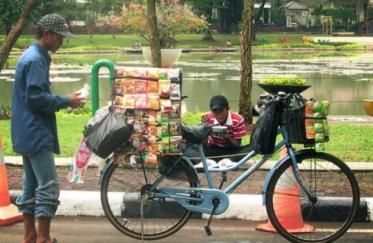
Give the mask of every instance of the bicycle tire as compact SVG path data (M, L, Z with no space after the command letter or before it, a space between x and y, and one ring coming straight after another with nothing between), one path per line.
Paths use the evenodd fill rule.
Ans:
M290 159L280 166L273 175L269 182L266 198L266 207L268 216L273 226L283 237L292 242L330 242L339 238L349 229L352 224L359 205L360 195L358 184L356 179L350 168L341 160L327 153L318 153L312 150L307 151L296 155L296 159L301 170L301 174L306 186L317 198L317 202L312 202L298 184L295 180L293 172L288 170L292 167Z
M126 235L133 238L143 240L155 240L164 238L176 232L188 221L191 216L192 212L184 208L175 202L169 199L148 199L144 201L143 214L143 219L141 219L141 192L146 184L150 185L150 183L160 176L159 172L157 168L145 168L145 172L139 164L134 167L125 164L113 162L106 170L101 183L101 202L106 216L115 228ZM160 185L174 187L196 187L196 182L192 171L185 161L181 161L182 167L178 166L177 178L173 177L165 177ZM145 175L146 173L149 183L145 183Z

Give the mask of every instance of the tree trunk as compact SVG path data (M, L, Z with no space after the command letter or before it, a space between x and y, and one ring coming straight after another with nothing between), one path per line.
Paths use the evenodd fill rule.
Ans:
M147 20L149 25L150 39L149 39L151 51L152 61L152 65L156 67L160 67L161 65L161 57L160 42L156 16L156 0L148 0L147 3L147 16L148 16Z
M210 42L214 41L214 39L212 35L211 27L210 25L205 29L203 30L204 36L202 37L202 41L210 41ZM212 8L208 8L205 12L205 16L208 18L206 19L210 24L211 20L212 12Z
M7 59L12 48L16 42L23 29L27 22L27 20L32 10L39 2L39 0L28 0L25 5L16 24L6 37L4 42L0 48L0 71L1 71Z
M265 4L266 2L266 0L262 0L262 2L260 6L257 14L255 18L255 21L253 25L252 34L252 40L256 41L256 34L258 27L261 23L258 22L260 22L260 18L263 13Z
M240 88L239 109L239 113L244 117L246 124L252 124L251 100L252 80L252 59L251 42L252 26L253 4L253 0L244 0L244 6L243 11L242 20L241 45L241 81Z

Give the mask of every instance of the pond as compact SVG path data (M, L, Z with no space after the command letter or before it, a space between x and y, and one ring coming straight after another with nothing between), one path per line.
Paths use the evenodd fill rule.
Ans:
M267 76L295 74L306 79L311 88L302 93L307 98L314 97L320 99L328 99L331 103L331 115L365 115L360 101L367 98L373 99L373 53L319 53L307 52L303 53L295 52L288 53L284 52L255 52L253 60L253 79L252 102L256 103L257 99L264 91L256 85L259 80ZM183 68L183 94L188 96L184 103L184 111L196 112L208 110L209 99L212 95L223 94L228 98L232 109L237 111L240 91L240 54L236 53L184 53L175 67ZM66 94L80 89L84 83L90 84L91 65L101 58L107 58L113 61L116 66L148 66L142 59L142 55L116 54L87 54L85 55L54 55L51 70L52 89L55 94ZM0 73L0 104L10 104L15 63L18 57L9 57L9 66ZM108 79L108 71L103 67L100 71L100 105L106 103L110 96L110 89Z

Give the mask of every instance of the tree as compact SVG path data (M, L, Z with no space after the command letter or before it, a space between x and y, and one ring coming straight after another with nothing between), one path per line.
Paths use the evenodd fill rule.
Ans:
M12 27L16 22L17 21L20 14L25 3L25 0L3 0L1 1L0 2L0 26L2 26L3 30L5 33L6 36L10 31Z
M239 108L239 112L244 118L246 124L252 124L252 114L251 109L252 105L251 102L252 80L252 61L251 40L252 30L253 4L253 0L244 0L244 4L242 18L241 46L241 81L240 85Z
M17 22L13 28L11 29L6 38L4 42L0 48L0 71L1 71L8 57L11 50L18 38L27 22L29 16L33 8L39 4L41 2L38 0L28 0L24 6L20 16Z
M151 51L152 59L152 65L156 67L160 67L161 65L161 51L159 34L157 24L156 8L156 4L155 0L148 0L147 3L147 18L149 29L148 28L149 34L149 39Z
M197 16L187 5L179 3L179 0L163 0L156 5L157 19L157 26L159 33L160 44L161 48L170 48L176 45L175 35L179 33L192 32L196 32L206 28L208 24L203 17ZM122 29L128 32L137 33L145 39L149 41L150 40L149 33L149 26L147 21L143 21L147 18L147 5L135 3L130 3L123 8L123 12L118 21L115 21Z

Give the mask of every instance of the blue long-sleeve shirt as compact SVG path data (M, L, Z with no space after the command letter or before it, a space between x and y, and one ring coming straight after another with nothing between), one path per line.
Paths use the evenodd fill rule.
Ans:
M22 54L16 66L15 76L15 80L13 88L11 121L11 131L13 147L14 151L22 155L29 155L44 149L58 154L60 152L58 140L55 111L68 106L69 102L68 96L56 96L52 95L50 87L49 70L51 59L46 49L41 46L37 43L34 43Z

